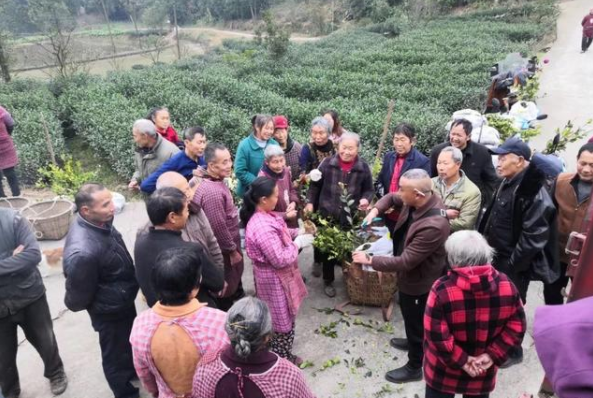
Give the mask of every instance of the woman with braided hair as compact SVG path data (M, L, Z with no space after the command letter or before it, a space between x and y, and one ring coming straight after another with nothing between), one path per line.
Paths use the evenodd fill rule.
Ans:
M257 298L247 297L235 303L229 310L225 328L231 341L231 345L205 356L196 370L193 387L193 398L315 398L306 384L303 374L297 367L287 360L270 351L268 347L273 335L271 315L267 305Z

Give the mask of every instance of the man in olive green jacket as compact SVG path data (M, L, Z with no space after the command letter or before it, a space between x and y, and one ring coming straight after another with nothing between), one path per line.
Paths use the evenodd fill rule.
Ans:
M157 131L155 126L150 120L144 119L138 119L133 126L133 137L135 144L135 152L134 157L135 171L128 187L132 190L139 190L141 182L160 167L167 160L180 151L176 145L163 138Z
M433 178L433 189L436 194L441 197L447 209L447 216L449 220L452 232L469 229L474 229L479 214L481 201L481 194L479 188L467 178L461 168L463 157L462 153L458 148L452 147L445 147L438 156L437 168L439 176Z

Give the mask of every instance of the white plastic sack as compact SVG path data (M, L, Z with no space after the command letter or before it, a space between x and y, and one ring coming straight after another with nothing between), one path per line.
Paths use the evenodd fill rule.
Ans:
M463 109L453 113L452 118L453 121L461 119L466 119L472 123L473 129L477 129L483 125L487 124L487 119L479 112L474 110L468 109Z
M366 243L358 247L357 247L355 251L362 251L374 256L393 256L393 245L392 240L388 233L376 241L371 243ZM376 272L370 265L363 265L362 267L363 271Z
M126 203L126 199L125 198L122 194L116 192L112 192L112 199L114 203L115 207L115 210L116 214L120 213L123 209Z
M509 116L513 119L513 123L518 130L522 129L524 123L532 120L536 119L539 114L539 110L537 106L534 102L528 101L519 101L512 106L509 112Z
M487 125L483 125L483 126L479 128L472 131L471 138L473 142L479 143L491 149L499 146L501 142L500 137L498 130L493 127Z

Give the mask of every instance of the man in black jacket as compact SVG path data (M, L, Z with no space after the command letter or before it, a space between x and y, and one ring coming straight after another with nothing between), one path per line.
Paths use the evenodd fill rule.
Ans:
M559 277L559 267L557 245L556 211L553 202L544 185L546 175L529 162L532 154L529 146L518 138L510 138L491 152L499 154L497 172L504 179L478 225L478 229L496 251L493 264L496 269L506 274L516 286L525 304L530 280L541 280L549 284ZM508 367L522 361L522 348L518 347L502 367Z
M79 213L69 230L64 250L64 273L66 277L66 289L65 304L72 311L88 310L94 330L99 333L104 374L115 398L139 398L139 391L131 384L131 380L137 378L133 364L132 352L129 339L136 313L134 302L138 291L138 284L135 278L133 262L120 233L112 226L115 208L110 191L100 184L84 184L75 196L75 202Z
M482 195L482 207L487 206L489 204L494 192L500 181L496 173L492 162L492 158L488 148L471 140L472 128L472 123L464 119L453 121L449 135L449 141L435 146L430 153L431 177L438 177L437 167L438 157L442 149L449 146L455 147L461 150L463 154L463 159L461 168L469 179L479 188Z
M214 265L206 254L203 246L197 242L187 242L183 240L181 235L189 216L189 201L185 193L176 188L170 187L157 189L146 201L146 205L149 218L152 224L147 233L140 233L137 237L134 251L136 263L136 275L142 292L146 298L147 304L151 307L158 301L151 280L152 269L158 255L165 250L174 247L186 247L196 252L199 257L206 259L202 264L202 280L199 292L197 297L200 302L208 303L210 307L217 308L215 299L224 288L224 275L222 270Z
M0 390L8 398L17 398L20 394L20 385L16 362L18 344L17 335L17 326L21 327L27 339L39 353L43 361L45 369L44 376L50 380L51 390L54 395L61 395L67 389L67 379L59 352L54 333L44 285L37 266L41 260L39 245L27 221L11 209L0 208Z

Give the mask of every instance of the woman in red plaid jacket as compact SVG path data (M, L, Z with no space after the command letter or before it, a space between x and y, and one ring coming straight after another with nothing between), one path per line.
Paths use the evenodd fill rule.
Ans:
M477 231L460 231L451 235L445 244L451 269L448 274L435 282L429 295L424 318L425 338L424 374L426 383L426 398L453 397L457 393L465 397L486 398L494 388L498 367L506 361L510 348L521 344L526 330L526 321L522 303L518 291L505 274L497 272L491 265L493 250Z

